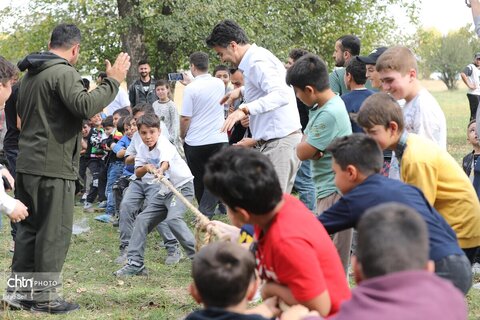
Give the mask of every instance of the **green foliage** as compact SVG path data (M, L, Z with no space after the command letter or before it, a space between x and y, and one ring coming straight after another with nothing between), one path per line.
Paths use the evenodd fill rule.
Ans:
M416 52L420 57L420 67L421 73L424 77L428 77L432 72L436 72L440 73L440 78L445 84L449 90L456 90L458 75L467 64L471 63L475 51L477 51L480 44L477 37L473 32L469 30L469 24L467 26L443 36L436 30L431 30L420 29L417 33L417 48Z
M289 0L247 0L241 1L229 0L80 0L45 0L32 2L27 10L6 9L0 12L0 19L6 21L7 17L15 15L14 30L5 30L1 35L0 52L10 60L18 60L30 52L45 49L51 30L57 23L68 21L76 23L83 32L81 59L78 66L81 71L92 72L103 67L104 58L113 59L122 47L136 51L135 59L146 53L156 77L164 77L168 72L188 68L188 54L201 50L211 53L213 65L219 63L212 50L207 49L204 41L216 23L225 18L234 19L244 28L252 41L271 50L281 59L285 59L290 48L301 47L320 55L333 67L330 56L336 39L345 34L355 34L360 36L365 53L379 44L390 44L404 39L401 31L394 31L397 27L395 17L390 14L392 6L402 9L412 23L416 23L418 9L414 0L352 0L348 1L334 0L301 0L293 2ZM125 5L132 7L133 13L119 18L118 8Z

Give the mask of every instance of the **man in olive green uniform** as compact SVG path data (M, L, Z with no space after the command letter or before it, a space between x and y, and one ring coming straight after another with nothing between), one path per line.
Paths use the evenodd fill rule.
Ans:
M4 301L14 307L40 312L57 313L65 313L79 308L78 304L67 302L59 297L58 292L60 288L59 275L62 270L69 246L72 232L75 184L79 160L82 119L88 119L112 102L117 94L120 82L124 80L130 64L130 57L123 52L118 56L113 66L106 60L107 76L91 93L84 89L81 77L73 66L78 60L81 36L80 31L75 25L60 24L53 30L49 45L49 51L29 55L18 64L21 71L28 70L20 84L18 98L17 111L21 121L21 126L17 164L17 196L28 207L29 217L18 225L15 250L12 266L12 279L28 276L45 282L40 285L34 285L31 294L16 281L9 281Z

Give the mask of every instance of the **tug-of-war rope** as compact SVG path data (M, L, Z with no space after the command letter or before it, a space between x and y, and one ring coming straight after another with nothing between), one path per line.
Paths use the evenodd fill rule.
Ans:
M218 228L187 199L181 194L165 176L156 172L154 182L163 184L174 193L175 196L186 205L186 206L195 216L195 229L196 247L196 251L197 251L204 246L212 242L220 240L221 241L230 241L229 236L226 236L220 232Z

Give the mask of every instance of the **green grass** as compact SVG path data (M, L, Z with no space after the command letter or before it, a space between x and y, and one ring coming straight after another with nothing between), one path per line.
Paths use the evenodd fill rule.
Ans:
M175 266L167 266L163 264L166 254L165 250L157 246L160 240L156 232L149 236L146 254L146 265L149 271L149 277L137 277L119 280L111 274L119 268L113 261L118 253L118 231L109 225L93 221L94 214L84 214L80 207L76 207L76 219L88 218L90 232L73 237L63 274L64 287L63 292L66 299L78 302L81 306L80 311L64 316L53 316L37 315L22 311L7 311L0 315L0 319L103 319L107 320L118 319L181 319L197 306L188 294L188 286L190 282L190 262L186 260ZM458 161L470 150L466 142L466 127L469 115L468 104L464 89L452 93L434 87L432 92L442 107L447 118L449 150ZM12 255L8 252L10 238L9 227L4 220L3 229L0 235L0 269L8 273ZM470 310L470 319L480 319L480 290L471 290L467 298ZM192 221L189 216L186 221ZM480 282L480 276L475 280Z

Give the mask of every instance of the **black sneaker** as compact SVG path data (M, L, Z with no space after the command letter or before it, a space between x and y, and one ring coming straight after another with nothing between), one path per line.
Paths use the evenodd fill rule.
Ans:
M59 298L55 300L43 302L38 302L33 305L30 310L34 312L40 312L52 314L63 314L71 312L76 310L81 307L75 303L71 303Z
M3 295L2 302L3 308L6 309L8 307L15 310L30 310L34 303L32 300L29 300L25 299L24 295L21 295L17 293L8 293L8 292Z

